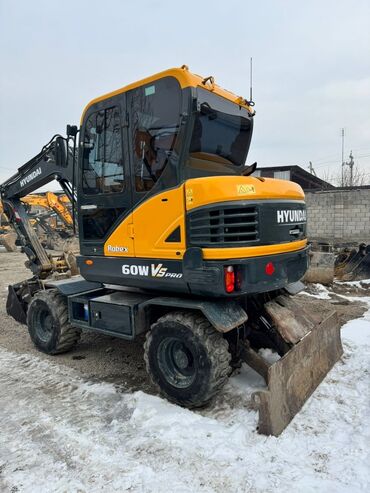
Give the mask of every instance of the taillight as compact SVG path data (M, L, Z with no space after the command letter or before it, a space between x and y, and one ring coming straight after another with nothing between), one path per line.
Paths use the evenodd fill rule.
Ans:
M265 272L267 275L271 275L275 272L275 268L272 262L270 262L266 264L265 268Z
M228 267L224 267L224 273L225 289L227 293L232 293L235 289L235 278L234 267L232 266L226 266Z

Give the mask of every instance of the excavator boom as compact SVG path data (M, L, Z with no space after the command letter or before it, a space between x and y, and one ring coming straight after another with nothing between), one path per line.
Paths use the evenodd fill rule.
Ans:
M27 211L27 205L37 205L53 209L61 216L65 222L71 225L72 219L68 209L52 194L45 196L31 196L32 192L54 180L58 182L70 201L74 204L75 200L72 189L74 168L74 157L67 140L59 136L55 136L42 150L39 154L17 170L19 171L0 186L1 201L4 212L16 233L24 251L28 257L28 266L32 272L41 278L48 277L55 269L57 264L60 269L60 263L55 261L47 254L31 224Z

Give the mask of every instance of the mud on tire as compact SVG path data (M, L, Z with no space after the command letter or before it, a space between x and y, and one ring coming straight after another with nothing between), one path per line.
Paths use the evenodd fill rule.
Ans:
M52 289L51 290L41 291L34 296L29 306L27 314L27 324L30 336L34 344L40 351L53 355L69 351L78 341L80 337L81 331L70 324L68 317L68 308L66 298L56 290Z
M151 326L151 330L147 334L144 350L144 355L147 371L153 382L169 400L186 407L200 407L210 401L226 382L230 373L231 354L229 352L228 344L221 334L214 329L205 317L195 312L176 311L166 314Z

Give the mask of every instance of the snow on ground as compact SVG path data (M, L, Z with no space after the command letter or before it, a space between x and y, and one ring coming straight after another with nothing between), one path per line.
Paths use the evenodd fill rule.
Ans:
M331 298L330 296L330 292L326 287L321 284L317 283L313 283L309 285L310 287L310 292L309 292L305 290L298 294L312 297L319 299L329 300Z
M352 320L343 325L341 331L343 339L344 338L354 342L358 345L370 346L370 297L362 297L360 302L366 303L369 308L362 318ZM337 295L350 301L358 300L360 298L356 297ZM369 354L370 347L364 350ZM368 368L370 373L370 366L369 368ZM369 406L370 408L370 401Z
M344 356L280 437L267 437L256 434L257 415L249 406L251 392L262 385L261 377L245 367L239 376L233 377L215 403L205 410L194 412L175 406L160 398L139 392L132 394L119 393L112 384L86 382L73 370L59 366L55 359L45 360L27 355L19 355L0 349L0 492L97 492L102 491L165 492L254 492L314 492L353 493L370 491L370 395L369 380L370 364L370 298L363 298L369 305L369 309L363 318L348 322L343 328Z
M368 289L370 284L370 279L364 279L366 280L348 281L334 281L335 283L336 284L344 286L353 287L355 287L361 289Z

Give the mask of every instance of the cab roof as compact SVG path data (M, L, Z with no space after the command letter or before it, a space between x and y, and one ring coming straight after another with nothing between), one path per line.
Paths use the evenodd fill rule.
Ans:
M81 119L82 121L87 110L93 105L104 100L126 92L153 82L164 77L173 77L177 79L182 89L189 87L201 87L227 99L234 103L247 108L251 115L254 115L254 110L243 97L238 96L214 83L214 77L202 77L189 71L188 66L184 65L180 68L172 68L158 73L125 86L117 90L105 94L90 101L84 109Z

